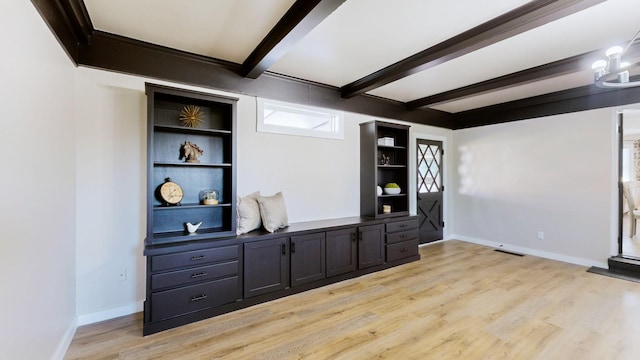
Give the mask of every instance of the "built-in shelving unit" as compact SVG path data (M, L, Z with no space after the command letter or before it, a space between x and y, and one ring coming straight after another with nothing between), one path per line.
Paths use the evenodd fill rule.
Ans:
M408 162L409 126L379 121L374 121L360 124L360 156L361 160L360 181L361 216L379 218L409 215L409 199L407 193L409 187L408 178ZM385 194L384 188L387 183L397 183L400 187L400 194ZM383 189L383 193L378 193L378 186Z
M146 243L151 244L175 242L226 236L235 235L235 205L236 147L235 143L236 105L237 99L150 84L147 84L148 116L147 229ZM182 188L184 196L179 205L169 206L163 202L158 193L159 186L163 184L168 177ZM200 108L201 122L197 127L182 126L180 119L181 111L189 104ZM181 148L186 141L196 144L203 152L196 162L186 162L181 156ZM205 205L200 203L199 194L204 189L216 189L219 195L219 203L215 205ZM196 233L188 233L184 224L189 222L194 224L203 222Z

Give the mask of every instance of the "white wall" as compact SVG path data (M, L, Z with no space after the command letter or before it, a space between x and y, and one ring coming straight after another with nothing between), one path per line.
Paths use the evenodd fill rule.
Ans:
M455 222L453 232L457 238L484 243L587 265L604 265L610 252L614 222L611 215L615 205L613 195L615 187L612 166L614 156L614 109L600 109L589 111L456 131L454 135L456 168L453 202ZM537 231L544 231L544 240L537 239Z
M79 68L77 86L77 184L77 309L80 325L141 310L140 304L144 297L144 280L143 241L145 236L146 126L146 99L144 93L144 82L117 74ZM126 280L121 280L120 273L126 274Z
M238 195L242 196L258 190L264 195L271 195L279 191L283 192L290 222L297 222L359 215L359 143L358 122L371 119L352 114L345 114L345 123L344 140L327 139L256 132L256 98L243 97L239 103L238 118L238 168L237 181Z
M75 328L75 150L74 67L31 3L20 0L3 1L0 13L0 42L5 50L0 58L2 73L0 85L0 153L2 157L1 179L2 199L0 222L0 286L2 293L0 323L0 341L1 357L8 359L45 359L62 357Z
M77 158L77 305L80 325L142 310L145 285L145 261L143 255L145 226L146 138L146 97L144 93L144 81L231 96L238 97L238 154L237 189L240 196L259 190L266 196L282 190L284 194L290 222L298 222L352 216L359 216L359 123L372 120L372 117L349 113L345 114L345 140L332 140L256 132L256 101L255 97L205 89L79 67L77 86L78 123L77 128L78 153ZM446 139L451 136L451 130L412 124L412 134L433 135ZM126 268L128 278L121 282L119 275Z

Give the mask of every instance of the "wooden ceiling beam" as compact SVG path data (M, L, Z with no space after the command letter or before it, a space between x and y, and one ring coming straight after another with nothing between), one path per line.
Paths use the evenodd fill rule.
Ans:
M347 0L297 0L275 26L252 52L242 64L240 75L246 77L255 79L263 73L272 65L283 56L296 44L336 9Z
M346 98L358 95L400 79L425 70L516 35L598 4L606 0L535 0L431 47L346 85L341 88L341 97Z
M407 109L412 110L442 102L474 96L490 91L523 85L528 83L575 72L581 69L585 69L584 65L588 63L589 67L594 59L598 59L604 52L598 50L589 52L531 68L477 83L410 101L406 103Z
M593 61L603 58L607 48L603 48L556 61L484 81L407 102L406 105L408 110L413 110L442 102L476 96L486 92L520 86L532 82L563 75L586 69L590 69ZM627 50L626 56L636 59L640 54L640 42L634 42Z
M32 3L38 11L72 61L77 65L78 59L78 48L79 44L87 44L94 29L83 1L81 0L61 0L57 1L41 0L31 0Z
M598 88L594 84L532 97L465 111L453 114L454 120L454 130L536 118L602 108L620 106L637 103L640 98L640 87L621 89L606 89Z
M393 119L434 126L449 128L453 126L451 113L426 108L408 112L402 102L392 101L367 95L358 96L350 99L342 99L338 88L284 76L268 72L256 79L245 78L239 75L240 64L224 61L140 41L96 30L91 37L90 44L80 46L78 64L93 68L101 69L208 88L306 105L322 107L369 115L376 117Z

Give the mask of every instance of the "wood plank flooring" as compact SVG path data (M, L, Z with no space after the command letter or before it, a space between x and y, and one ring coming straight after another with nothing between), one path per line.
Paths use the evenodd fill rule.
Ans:
M589 273L584 267L528 256L520 257L493 251L489 248L458 241L450 241L421 248L420 261L346 281L148 336L142 338L141 313L79 328L66 355L66 359L417 359L639 359L640 352L640 284Z

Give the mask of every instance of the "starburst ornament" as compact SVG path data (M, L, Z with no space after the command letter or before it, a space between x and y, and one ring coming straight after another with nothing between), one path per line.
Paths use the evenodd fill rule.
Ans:
M196 128L200 126L203 120L203 114L199 106L191 105L186 105L181 111L180 115L180 119L181 125L187 127Z

